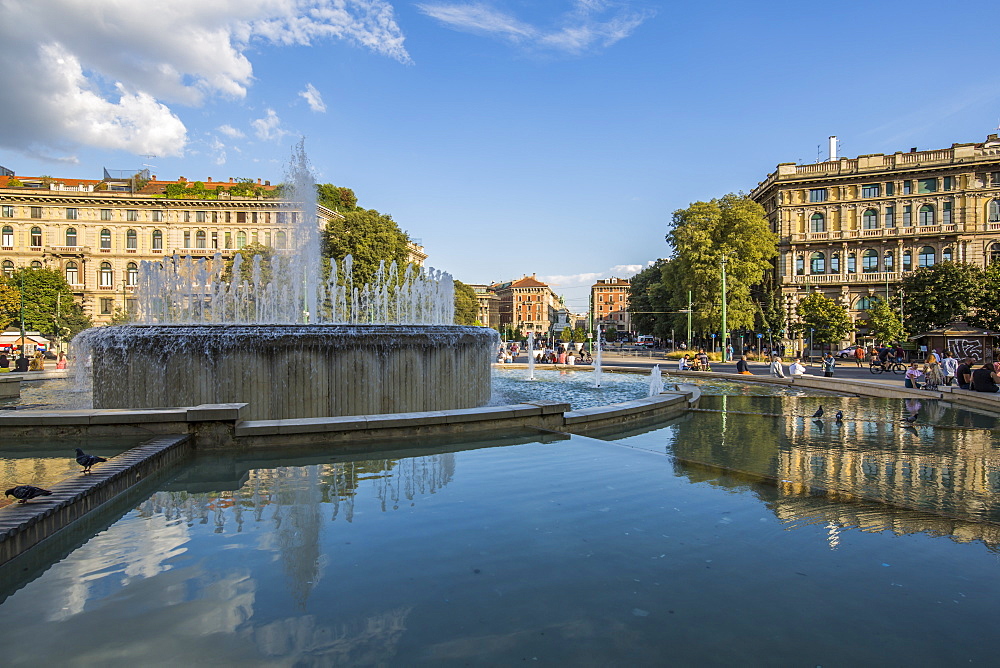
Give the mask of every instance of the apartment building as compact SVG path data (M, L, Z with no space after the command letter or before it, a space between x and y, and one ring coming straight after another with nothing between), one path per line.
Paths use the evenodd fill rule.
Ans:
M515 281L494 284L488 287L495 292L498 298L499 323L501 327L511 326L516 329L520 329L525 336L530 332L534 332L536 337L547 336L551 333L557 335L566 323L566 317L560 317L560 313L565 310L561 298L545 283L537 280L536 275L532 274Z
M779 239L776 276L790 321L796 321L796 303L810 291L818 291L842 304L855 319L862 319L875 297L896 296L901 278L915 269L950 260L985 266L1000 259L1000 138L994 133L981 143L954 144L944 149L865 155L839 159L832 148L829 161L803 165L783 163L750 193L752 198L763 206Z
M606 279L598 279L596 283L591 286L591 308L594 320L594 326L606 331L613 326L617 332L632 332L630 315L628 311L630 279L612 278Z

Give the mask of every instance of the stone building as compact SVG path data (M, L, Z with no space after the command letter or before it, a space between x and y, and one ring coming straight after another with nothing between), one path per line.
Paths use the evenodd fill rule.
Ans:
M494 284L490 287L498 296L499 323L501 327L510 326L521 331L524 336L533 331L536 337L548 336L553 333L558 334L554 328L565 321L558 316L564 306L560 297L554 293L548 285L540 281L532 274L516 281Z
M795 306L809 291L816 290L844 305L855 320L863 318L874 297L896 296L903 275L918 268L949 260L985 266L1000 258L1000 138L994 134L981 143L954 144L946 149L862 155L852 159L835 157L823 163L801 165L783 163L750 193L752 198L763 206L779 240L776 276L790 321L796 321Z
M470 286L475 292L478 303L478 320L480 324L499 330L500 326L500 312L499 305L500 299L492 286L484 284L470 284Z
M204 257L221 253L226 259L248 244L260 243L285 252L293 247L291 235L300 214L297 203L266 196L238 197L223 191L234 183L205 181L205 190L219 190L216 199L167 199L164 193L168 185L189 183L182 178L177 181L158 181L155 176L138 189L133 181L108 178L100 180L16 177L22 186L9 187L13 174L0 175L0 271L9 276L20 266L59 269L94 324L108 324L116 310L129 310L141 262L158 260L169 255ZM320 227L341 214L318 205L315 216ZM427 256L420 245L410 243L410 260L420 265ZM273 191L275 186L257 181L256 186L260 192Z
M591 286L591 308L593 315L595 327L602 327L605 332L612 326L620 333L632 331L630 315L628 310L630 279L613 278L601 279Z

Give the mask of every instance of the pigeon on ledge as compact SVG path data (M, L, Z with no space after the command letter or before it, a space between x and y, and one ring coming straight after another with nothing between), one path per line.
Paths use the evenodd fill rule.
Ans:
M19 503L24 504L30 499L40 496L47 496L52 494L52 492L41 488L29 485L20 485L5 491L5 496L12 496L20 501Z
M814 418L820 418L824 415L824 410L822 406L820 406L816 412L811 416Z
M843 419L843 412L842 410L838 410L836 414L835 418L837 422L841 422Z
M76 462L84 467L82 472L85 474L90 472L91 467L96 464L106 462L106 458L101 457L84 453L81 448L76 448Z

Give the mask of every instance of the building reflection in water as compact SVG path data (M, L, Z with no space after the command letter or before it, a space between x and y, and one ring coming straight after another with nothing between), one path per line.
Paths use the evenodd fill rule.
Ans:
M802 397L782 397L777 408L771 398L752 415L752 404L743 403L740 412L699 412L675 423L672 450L684 475L702 481L745 486L747 478L770 483L754 486L778 517L793 527L804 523L826 525L831 547L837 547L841 530L851 528L867 531L890 530L899 534L923 532L964 542L979 540L994 548L1000 544L1000 442L990 429L961 426L965 423L995 425L993 417L972 416L932 401L922 401L920 419L913 428L900 419L913 405L871 404L869 409L850 412L857 399ZM833 419L814 420L810 417L821 401L828 417L843 405L846 419L839 423ZM722 467L728 474L712 478L711 467Z

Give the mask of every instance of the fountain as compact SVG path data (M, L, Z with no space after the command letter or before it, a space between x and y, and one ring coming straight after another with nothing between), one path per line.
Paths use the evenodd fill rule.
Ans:
M661 371L658 364L653 366L650 374L649 389L648 396L652 397L661 394L664 390L664 385L661 374Z
M528 380L535 380L534 373L535 366L534 347L534 336L533 332L528 332L527 338L528 374Z
M594 378L595 387L600 389L601 385L602 363L602 356L601 333L599 330L596 339L596 347L593 364Z
M278 250L270 260L258 254L246 264L238 253L229 265L219 253L213 258L178 257L142 263L136 295L138 310L134 324L89 329L74 338L75 358L91 363L94 408L150 408L248 402L245 418L278 419L440 410L475 407L487 403L490 396L490 356L498 341L494 329L454 325L453 280L447 273L381 263L372 284L355 285L350 255L323 276L318 225L315 216L315 182L301 142L294 150L288 176L299 211L292 214L294 248L289 254Z

